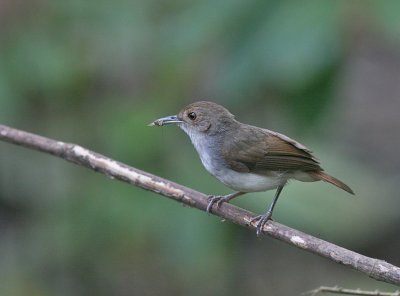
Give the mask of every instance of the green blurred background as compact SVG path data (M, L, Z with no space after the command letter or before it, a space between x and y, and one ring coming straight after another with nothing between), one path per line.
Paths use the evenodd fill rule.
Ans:
M227 0L214 1L40 0L1 0L0 5L0 123L65 141L76 143L131 165L209 194L224 194L232 192L206 173L186 135L176 127L150 128L145 125L157 118L176 113L187 104L199 99L209 99L226 106L241 121L282 132L312 148L328 172L349 184L357 194L355 198L328 184L292 182L285 190L273 217L279 222L364 254L400 265L400 200L396 184L400 181L398 149L400 145L400 34L399 1L258 1ZM0 295L296 295L321 285L336 285L352 288L395 290L394 286L377 282L361 274L267 237L257 238L255 233L159 196L116 181L53 157L1 142L0 147ZM274 192L250 194L234 203L258 213L263 212Z

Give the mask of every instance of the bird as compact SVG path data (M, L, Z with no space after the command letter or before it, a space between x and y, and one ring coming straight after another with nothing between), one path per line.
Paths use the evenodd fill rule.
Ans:
M285 135L274 131L243 123L236 120L233 114L224 107L211 101L197 101L186 106L178 114L157 119L148 125L155 126L161 126L175 124L181 128L189 137L198 154L203 165L207 171L225 185L236 192L226 195L209 195L208 204L206 211L210 213L214 206L219 207L223 202L228 202L237 197L250 192L261 192L275 189L276 191L272 202L264 214L254 217L251 222L255 222L257 237L262 233L265 225L272 217L273 210L284 187L292 179L304 182L325 181L353 195L353 190L347 185L338 179L326 173L320 165L319 161L307 147Z

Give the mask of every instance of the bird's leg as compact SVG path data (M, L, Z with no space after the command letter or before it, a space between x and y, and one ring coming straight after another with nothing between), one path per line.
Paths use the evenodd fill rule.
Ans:
M235 198L241 195L245 194L245 192L237 192L222 196L214 196L212 195L208 197L208 202L209 202L206 210L209 214L214 204L216 204L218 208L223 202L228 202L234 198Z
M271 219L272 213L275 206L282 190L285 184L281 185L277 188L277 189L273 200L271 204L265 214L254 217L251 221L251 223L255 221L257 221L256 228L256 233L258 237L262 232L264 227L264 226L267 222L267 221Z

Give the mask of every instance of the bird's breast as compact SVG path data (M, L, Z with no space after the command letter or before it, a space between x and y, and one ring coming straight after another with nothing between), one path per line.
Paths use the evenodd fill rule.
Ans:
M223 168L224 164L223 159L218 156L217 152L212 150L213 149L202 149L199 151L198 149L198 153L202 163L208 172L215 176L219 175L220 174L220 170Z
M189 131L185 130L189 135L194 146L200 158L203 165L211 174L215 176L220 168L223 164L222 156L220 158L220 151L218 151L218 147L213 141L209 139L205 136Z
M202 163L206 170L224 184L234 190L244 192L255 192L264 191L277 188L280 185L284 184L287 180L286 176L284 174L277 172L271 172L268 174L262 175L251 173L238 172L230 169L222 157L221 152L218 148L221 145L215 145L215 142L195 134L188 133L192 141L192 142L198 153Z

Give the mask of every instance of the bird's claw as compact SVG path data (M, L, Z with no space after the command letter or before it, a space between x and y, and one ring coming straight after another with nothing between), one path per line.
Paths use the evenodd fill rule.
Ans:
M271 215L272 217L272 213L269 211L263 215L259 215L251 219L250 223L252 224L252 223L257 221L256 225L256 233L257 237L264 232L263 231L264 227L266 223L270 220L272 220Z
M210 195L208 198L208 203L206 211L207 213L211 213L212 208L215 203L217 207L220 207L222 203L226 201L225 198L225 196L216 196Z

